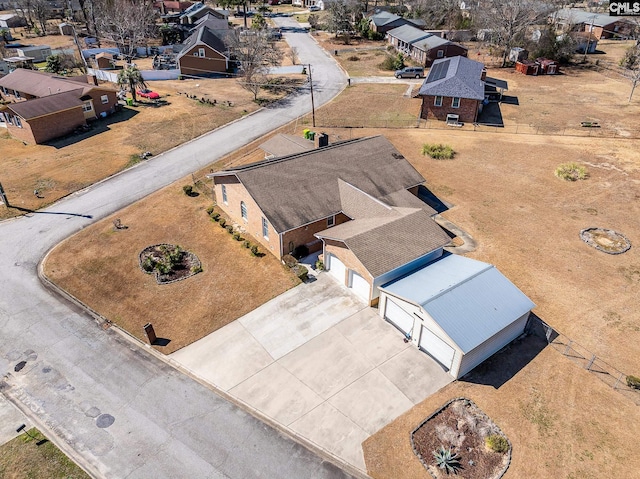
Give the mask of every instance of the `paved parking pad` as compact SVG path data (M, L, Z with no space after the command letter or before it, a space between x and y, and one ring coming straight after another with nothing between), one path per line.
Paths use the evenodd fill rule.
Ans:
M298 286L234 322L191 345L171 355L172 359L293 432L363 471L365 467L361 444L369 436L452 380L434 360L403 341L403 335L379 317L376 310L368 307L349 291L338 284L330 275L323 273L314 282Z

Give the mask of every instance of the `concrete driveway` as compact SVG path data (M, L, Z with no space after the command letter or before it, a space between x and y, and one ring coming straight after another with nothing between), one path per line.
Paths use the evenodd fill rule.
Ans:
M370 308L326 273L320 273L314 282L298 286L234 322L170 356L176 362L204 380L210 382L285 427L361 470L366 472L361 443L369 436L452 380L431 358L404 342L402 334L379 317L376 310Z

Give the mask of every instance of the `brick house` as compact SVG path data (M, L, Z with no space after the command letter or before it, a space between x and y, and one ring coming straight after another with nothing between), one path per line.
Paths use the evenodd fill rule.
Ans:
M229 59L228 50L222 38L226 32L232 30L213 30L204 22L196 28L184 42L182 51L177 56L178 67L183 75L204 76L226 73L229 67Z
M415 61L424 66L431 66L435 60L442 58L446 58L458 56L467 56L468 50L461 45L452 42L432 33L429 33L410 25L403 25L387 32L387 41L399 52L409 56Z
M418 188L425 180L385 137L378 136L347 141L286 156L273 158L212 174L218 206L235 222L256 238L264 248L279 258L291 253L303 244L311 252L322 251L327 270L342 283L371 304L375 304L379 295L378 286L441 256L443 246L451 239L431 218L436 212L417 197Z
M458 56L457 57L441 59L434 62L418 93L422 99L421 118L430 119L447 120L449 115L457 115L459 122L475 122L480 111L485 97L485 82L486 72L482 63Z
M617 37L620 38L627 38L633 35L637 27L629 18L612 16L607 14L601 14L585 11L578 9L561 9L549 15L548 22L555 25L556 34L561 34L571 32L590 32L597 40Z
M41 143L69 133L79 126L85 125L87 120L94 120L114 112L117 104L116 91L89 82L95 77L86 76L76 77L62 77L38 71L23 69L17 69L0 79L0 98L10 103L4 104L0 113L0 127L5 127L15 137L29 143Z
M418 19L407 19L387 11L381 11L379 10L369 17L369 27L372 31L383 34L393 29L403 25L407 25L419 28L423 28L425 25L425 21Z

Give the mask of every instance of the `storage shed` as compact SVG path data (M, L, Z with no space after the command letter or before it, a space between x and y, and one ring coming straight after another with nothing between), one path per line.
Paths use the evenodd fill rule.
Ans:
M523 333L531 310L535 304L492 265L456 255L447 255L403 277L386 284L380 288L379 314L403 333L414 345L437 361L456 379L463 376Z
M74 27L72 24L65 22L58 24L59 30L61 35L70 36L74 35Z
M27 57L31 57L35 63L42 62L46 61L47 57L52 56L52 51L50 46L46 45L40 45L38 46L31 46L23 47L16 49L18 56Z
M528 51L523 48L519 47L514 47L510 50L509 55L509 61L514 62L525 60L528 58Z
M540 68L539 64L533 61L526 60L522 60L517 62L515 67L516 71L521 73L525 75L531 75L535 76L539 74L539 68Z
M554 75L559 73L559 65L557 61L549 59L543 58L537 58L536 61L540 66L540 74Z

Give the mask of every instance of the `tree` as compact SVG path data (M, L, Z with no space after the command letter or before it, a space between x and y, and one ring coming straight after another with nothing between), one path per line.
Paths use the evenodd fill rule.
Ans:
M125 86L129 88L133 101L137 102L136 91L137 88L146 88L146 83L145 83L141 73L135 66L129 66L124 69L119 71L117 81L119 87Z
M640 45L636 44L635 46L629 48L620 62L620 66L624 68L625 72L625 76L631 80L632 86L628 101L630 103L637 85L640 80Z
M151 3L146 0L100 0L92 5L96 15L96 26L99 33L102 37L112 41L130 58L134 57L137 47L145 45L147 39L155 35L156 28L155 24L156 16Z
M413 6L412 13L416 18L422 18L430 28L437 28L441 27L448 30L452 30L456 28L459 22L460 24L462 15L460 9L460 4L459 0L420 0Z
M531 53L533 58L543 57L555 60L563 64L568 64L571 60L576 50L577 43L573 35L569 33L558 35L556 34L554 26L548 24L547 28L543 29L537 43L531 43L528 49Z
M342 34L345 45L350 43L350 32L353 30L352 25L352 12L351 5L345 0L337 0L329 3L329 14L328 23L329 31L334 33L337 38L339 34Z
M46 22L49 17L51 12L51 8L49 2L46 0L31 0L31 7L33 14L40 25L40 29L43 35L47 34L46 33Z
M524 41L527 28L536 23L539 17L545 12L545 8L542 3L535 0L488 0L483 4L482 8L477 10L476 15L479 24L486 28L494 31L497 44L504 49L502 61L502 67L506 65L508 54L511 48Z
M252 19L251 29L256 30L264 30L267 26L266 20L262 14L256 14Z
M58 73L63 70L62 61L61 57L58 55L51 55L47 57L45 71L52 73Z
M228 37L229 47L230 52L239 63L242 69L242 77L239 84L254 95L254 100L257 100L258 95L260 88L265 82L265 76L270 66L276 66L280 64L282 59L282 52L274 46L273 42L269 41L267 32L245 31L241 33L236 32Z

